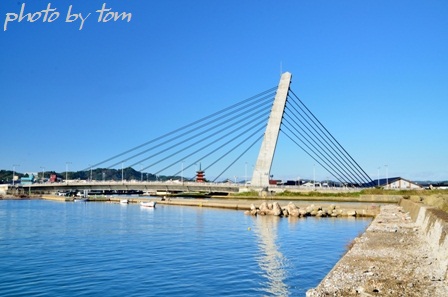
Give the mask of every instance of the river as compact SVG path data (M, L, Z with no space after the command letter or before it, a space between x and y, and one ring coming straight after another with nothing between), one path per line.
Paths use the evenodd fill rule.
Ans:
M0 200L0 296L245 296L304 296L307 289L316 286L342 256L351 240L364 231L372 220L367 218L298 218L256 217L244 215L243 211L190 207L158 205L155 209L143 208L138 205L124 205L109 203L70 203L39 200Z

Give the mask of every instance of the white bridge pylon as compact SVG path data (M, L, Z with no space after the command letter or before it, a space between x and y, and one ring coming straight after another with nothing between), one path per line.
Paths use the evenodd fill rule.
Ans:
M262 143L254 170L251 182L252 186L269 187L270 172L279 134L284 111L292 77L292 73L286 72L282 74L277 90Z

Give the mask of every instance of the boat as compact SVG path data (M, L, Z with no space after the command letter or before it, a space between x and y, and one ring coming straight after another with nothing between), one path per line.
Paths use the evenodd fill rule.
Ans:
M140 206L144 207L148 207L153 208L155 207L156 203L155 201L143 201L145 202L140 202Z
M120 199L120 204L128 204L129 202L129 200L127 199Z
M74 202L87 202L88 200L88 198L74 198Z

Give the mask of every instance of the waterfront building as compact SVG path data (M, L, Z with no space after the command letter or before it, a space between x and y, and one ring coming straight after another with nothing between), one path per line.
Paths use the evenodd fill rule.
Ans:
M377 186L382 187L386 189L422 189L422 187L418 184L414 182L408 180L401 177L392 177L390 178L386 178L374 180L374 185Z

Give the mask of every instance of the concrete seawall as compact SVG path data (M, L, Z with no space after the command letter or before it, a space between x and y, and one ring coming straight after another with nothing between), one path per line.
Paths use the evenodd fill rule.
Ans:
M440 273L443 280L448 283L448 239L447 235L448 231L448 214L445 212L438 209L413 202L409 200L401 199L400 205L407 211L408 211L412 219L418 227L420 227L421 231L432 251L433 256L437 257L437 263L440 267Z
M380 213L372 222L364 234L354 240L352 248L347 252L317 287L306 292L308 297L325 296L448 296L448 239L446 235L448 226L448 215L443 211L404 199L397 205L385 205L381 207Z

